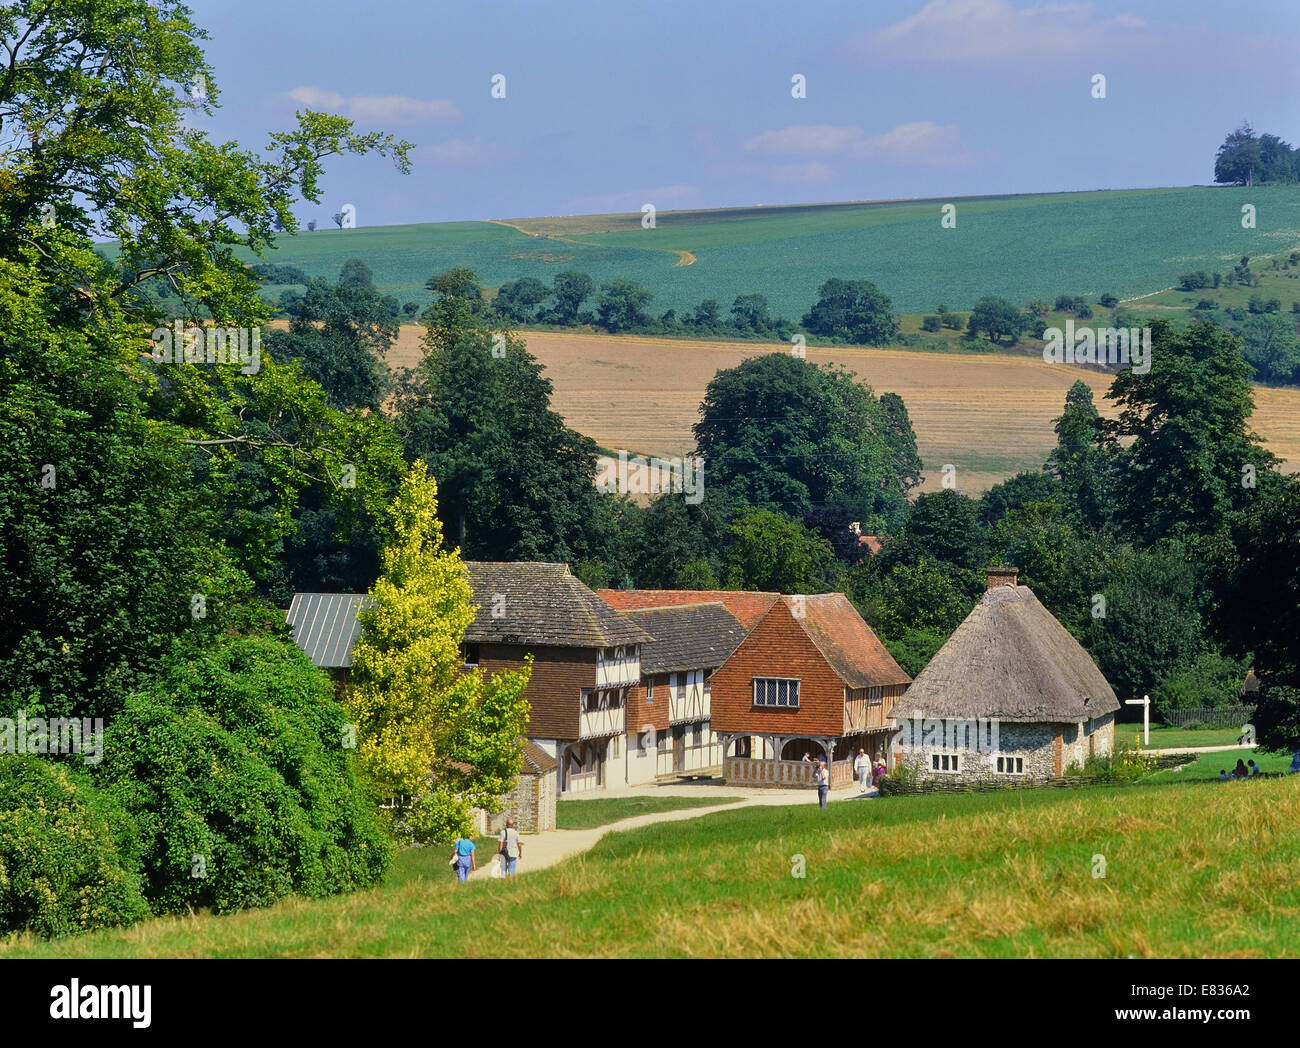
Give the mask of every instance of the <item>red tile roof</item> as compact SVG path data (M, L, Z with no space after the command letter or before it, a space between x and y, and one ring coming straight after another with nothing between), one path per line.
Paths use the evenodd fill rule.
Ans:
M844 594L831 594L781 597L794 617L840 679L851 688L883 686L908 683L912 679L897 663Z
M873 556L880 552L883 544L879 537L872 535L862 535L858 537L858 542L860 546L865 546L868 552Z
M637 609L677 606L702 603L721 603L744 627L746 631L751 631L781 596L775 593L746 591L698 590L628 590L600 589L596 593L613 608L622 611Z

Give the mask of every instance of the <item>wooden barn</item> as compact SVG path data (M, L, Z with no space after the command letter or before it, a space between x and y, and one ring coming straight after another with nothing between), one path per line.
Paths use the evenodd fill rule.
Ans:
M1059 778L1073 762L1082 765L1089 755L1112 753L1118 699L1089 654L1024 585L1018 585L1015 569L990 569L985 595L913 682L904 701L895 707L896 758L921 777L944 776L961 780Z

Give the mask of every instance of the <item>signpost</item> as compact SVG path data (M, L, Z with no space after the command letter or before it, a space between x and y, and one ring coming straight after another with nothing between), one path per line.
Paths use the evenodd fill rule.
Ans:
M1144 709L1143 718L1143 742L1144 746L1149 746L1149 712L1150 700L1149 695L1145 695L1140 699L1125 700L1127 705L1142 705Z

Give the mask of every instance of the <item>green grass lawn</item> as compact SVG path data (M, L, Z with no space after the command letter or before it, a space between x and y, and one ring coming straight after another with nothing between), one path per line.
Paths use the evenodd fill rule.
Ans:
M557 828L563 830L591 829L636 816L689 808L704 807L741 801L740 797L694 797L667 796L653 797L599 798L557 801Z
M1002 956L1300 956L1300 833L1300 778L1222 784L1192 781L1163 785L905 798L816 806L753 807L606 836L593 850L557 867L509 880L456 885L443 848L405 852L387 883L369 891L323 900L289 900L268 909L218 918L206 915L155 920L132 930L104 932L47 943L20 936L0 949L8 957L391 956L668 956Z
M1141 748L1157 749L1164 748L1194 748L1235 745L1239 742L1242 732L1240 727L1224 728L1185 729L1174 727L1151 727L1149 745L1142 745L1143 734L1141 724L1123 724L1116 726L1116 739L1123 741L1131 741L1135 739Z
M1265 754L1254 749L1203 754L1193 763L1186 766L1180 771L1167 770L1155 773L1143 781L1147 783L1159 783L1189 781L1217 781L1220 770L1231 772L1239 758L1244 761L1255 760L1264 773L1284 774L1289 772L1291 754Z

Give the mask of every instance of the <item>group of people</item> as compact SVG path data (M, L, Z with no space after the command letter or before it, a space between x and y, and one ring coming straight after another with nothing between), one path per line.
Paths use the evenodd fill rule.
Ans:
M1259 776L1261 772L1260 766L1252 759L1245 763L1239 758L1234 769L1229 774L1226 770L1221 769L1218 781L1228 781L1232 779L1241 779Z
M865 749L860 748L853 765L855 774L859 780L861 792L866 793L869 786L878 785L881 778L886 775L887 769L883 756L870 757L866 754Z
M523 846L517 828L517 822L515 816L508 816L505 826L498 835L498 858L501 865L500 876L514 876L517 871L517 863L522 854ZM454 867L459 882L465 882L476 868L476 845L472 839L461 837L455 842L449 864Z

